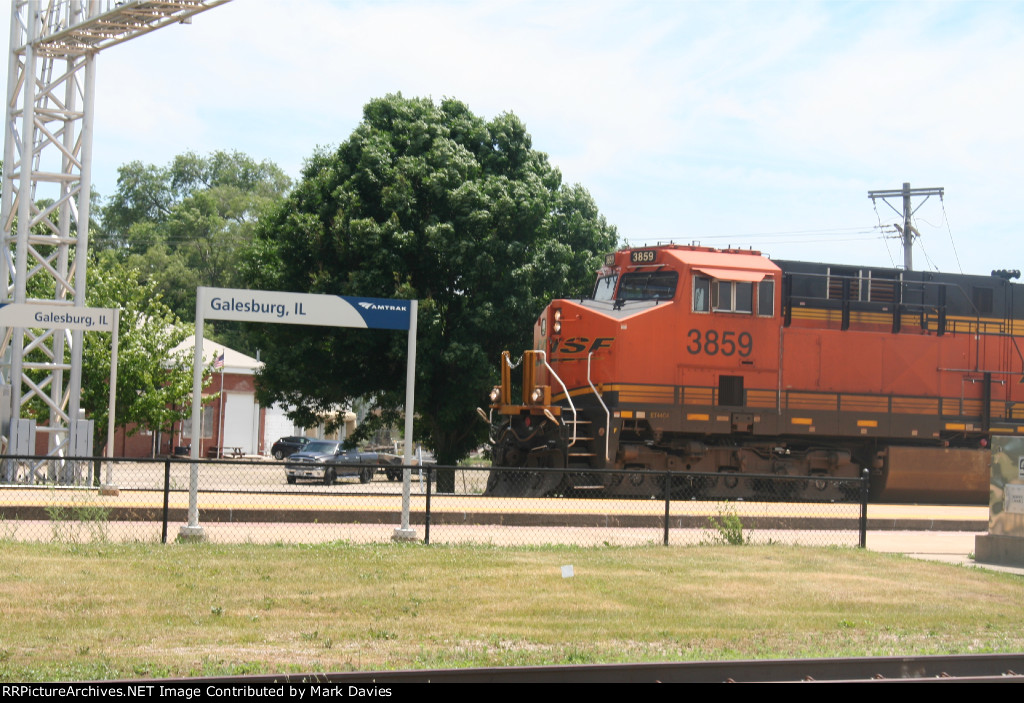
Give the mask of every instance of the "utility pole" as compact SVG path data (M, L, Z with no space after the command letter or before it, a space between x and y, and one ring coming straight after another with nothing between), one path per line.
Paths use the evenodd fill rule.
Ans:
M881 199L897 213L903 215L903 226L901 230L904 254L904 268L908 271L913 270L912 257L913 234L921 234L913 227L911 219L916 212L933 194L942 199L944 188L923 188L911 189L910 183L904 182L901 190L881 190L869 191L868 195L874 203L877 199ZM889 199L890 198L902 198L902 211L893 206ZM924 197L917 207L912 209L911 198L915 196Z

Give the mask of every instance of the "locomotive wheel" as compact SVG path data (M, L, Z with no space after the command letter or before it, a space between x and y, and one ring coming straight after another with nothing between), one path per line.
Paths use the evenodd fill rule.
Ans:
M841 501L846 500L842 489L843 485L833 481L825 480L825 476L811 476L803 485L801 495L804 499L817 502L826 501Z
M790 473L789 468L783 464L775 464L772 468L772 473L781 478L777 479L769 479L762 482L755 482L755 492L768 500L790 500L799 496L802 490L802 481L785 479Z
M753 496L749 479L743 478L735 468L722 468L719 472L719 476L716 482L718 484L712 488L710 497L726 499L747 499Z

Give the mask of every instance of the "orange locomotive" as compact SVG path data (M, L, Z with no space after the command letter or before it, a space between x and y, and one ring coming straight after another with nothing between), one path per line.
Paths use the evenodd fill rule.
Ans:
M491 392L493 465L521 470L491 472L489 494L542 495L595 487L609 495L654 495L662 490L639 475L587 471L591 469L649 469L675 472L674 484L698 496L708 482L687 481L687 471L716 473L715 495L752 490L736 474L852 477L869 468L874 498L984 502L988 494L988 442L993 434L1024 435L1024 286L1009 283L1010 271L984 277L770 260L755 251L671 245L621 250L607 257L591 300L557 300L548 305L534 327L534 350L523 353L523 402L511 401L512 360L506 352L502 361L502 384ZM806 493L834 490L829 482L808 480ZM565 468L564 472L528 472L531 467Z

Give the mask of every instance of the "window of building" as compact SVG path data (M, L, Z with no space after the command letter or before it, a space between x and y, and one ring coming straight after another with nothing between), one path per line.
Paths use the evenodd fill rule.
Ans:
M214 413L211 409L203 407L201 411L202 439L211 439L213 436L213 425ZM182 437L191 439L192 423L191 417L187 417L182 424Z

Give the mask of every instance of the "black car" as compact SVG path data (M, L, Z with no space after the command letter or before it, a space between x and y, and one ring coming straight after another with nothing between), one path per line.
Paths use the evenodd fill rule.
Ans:
M278 440L272 445L271 452L272 456L277 460L281 460L300 450L304 449L311 440L309 438L300 436L290 436L288 437L283 437Z

